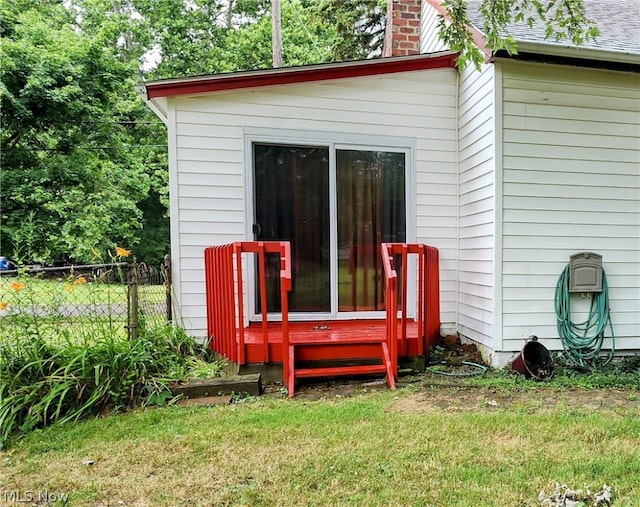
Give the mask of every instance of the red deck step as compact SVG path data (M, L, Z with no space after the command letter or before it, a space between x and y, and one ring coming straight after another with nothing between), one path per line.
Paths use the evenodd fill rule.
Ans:
M295 393L295 378L328 377L350 375L361 375L382 373L386 375L387 384L391 389L395 389L395 378L386 337L372 337L346 336L337 341L329 340L325 337L313 338L296 337L295 341L290 341L288 346L287 369L288 375L286 379L289 397L293 397ZM300 353L306 348L320 348L328 349L327 357L344 359L348 358L355 359L367 358L361 352L365 346L370 350L368 357L380 357L380 364L368 365L359 364L353 365L301 368L296 367L296 348Z
M289 342L290 345L318 346L327 345L356 345L379 344L386 341L386 337L356 336L352 336L344 335L337 338L329 338L322 336L302 336L290 337Z
M356 373L353 366L342 366L340 367L304 368L295 370L295 376L299 378L320 377L328 377L348 375L352 375ZM386 366L382 365L362 365L357 367L357 374L367 374L386 373Z

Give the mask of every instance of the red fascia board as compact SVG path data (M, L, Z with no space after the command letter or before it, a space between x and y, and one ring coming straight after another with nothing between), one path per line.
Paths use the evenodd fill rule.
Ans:
M427 55L398 59L384 58L354 62L348 62L318 66L266 69L262 71L242 72L209 76L200 78L190 78L183 80L173 80L152 82L145 85L148 98L171 97L240 89L293 84L396 73L441 68L454 68L458 54L448 52L437 56Z

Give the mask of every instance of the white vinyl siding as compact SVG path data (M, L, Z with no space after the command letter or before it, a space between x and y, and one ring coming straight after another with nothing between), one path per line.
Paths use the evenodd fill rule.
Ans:
M385 136L413 138L415 148L413 153L415 176L415 224L417 240L438 247L441 255L442 325L455 328L457 277L456 73L452 68L389 75L207 94L172 99L175 115L175 184L172 188L172 241L175 246L173 253L179 275L175 289L180 311L188 331L197 336L205 336L206 322L203 251L206 246L247 239L247 201L250 197L245 186L247 176L246 129L264 129L330 133L337 142L350 136L373 136L384 146Z
M559 276L572 254L590 250L601 254L609 285L611 316L616 337L616 350L638 350L640 346L640 76L625 73L535 64L503 63L503 248L502 252L503 334L505 352L521 350L524 338L532 334L538 335L549 349L560 349L554 309L554 290ZM586 302L577 298L576 312L586 311ZM583 313L575 313L573 321L582 320ZM611 347L608 339L604 348Z
M467 67L460 76L459 115L459 278L459 330L461 334L490 348L494 348L495 324L494 256L495 252L495 201L494 112L494 65L484 65L481 72L476 72L473 66Z
M420 48L420 53L430 53L444 51L448 49L444 44L439 37L438 24L438 12L425 0L423 0L421 10Z

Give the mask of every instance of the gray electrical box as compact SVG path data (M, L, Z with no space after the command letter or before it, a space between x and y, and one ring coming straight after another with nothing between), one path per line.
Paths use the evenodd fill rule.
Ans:
M602 256L596 253L590 252L582 252L570 256L569 267L569 292L593 293L602 291Z

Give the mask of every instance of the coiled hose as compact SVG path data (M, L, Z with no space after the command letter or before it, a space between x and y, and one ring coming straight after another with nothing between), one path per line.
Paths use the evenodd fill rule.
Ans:
M557 328L567 357L577 366L584 368L599 358L605 336L605 331L608 324L611 331L612 344L608 355L602 358L601 366L608 364L613 357L615 349L615 338L611 321L608 294L608 287L605 272L602 273L602 291L598 293L593 293L588 317L585 321L576 324L571 321L571 304L569 288L569 265L567 265L561 274L555 289L555 308L557 323Z

